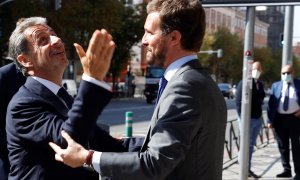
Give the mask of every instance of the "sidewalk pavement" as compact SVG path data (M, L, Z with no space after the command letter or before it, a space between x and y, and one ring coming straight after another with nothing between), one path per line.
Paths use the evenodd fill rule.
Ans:
M283 170L280 158L280 156L276 141L272 140L269 144L256 150L253 154L252 161L251 170L256 174L261 176L260 180L291 180L294 178L276 178L276 175L282 172ZM223 180L239 180L240 176L239 174L240 170L238 163L235 163L223 170ZM292 157L290 162L292 167L292 176L294 176ZM247 178L250 180L256 179L254 178Z

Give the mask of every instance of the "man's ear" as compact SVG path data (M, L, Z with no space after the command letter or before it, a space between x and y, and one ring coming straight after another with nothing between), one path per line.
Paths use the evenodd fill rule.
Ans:
M32 66L32 63L29 59L29 58L22 54L20 55L18 55L17 60L21 65L27 68Z
M176 45L174 44L180 44L181 42L181 33L179 31L175 30L173 31L168 35L170 35L171 43L172 44Z

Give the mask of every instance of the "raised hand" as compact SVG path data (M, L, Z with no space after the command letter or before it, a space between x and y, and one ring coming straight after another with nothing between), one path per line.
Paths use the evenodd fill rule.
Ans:
M102 31L97 30L94 32L92 37L90 40L88 48L86 52L83 49L79 44L75 43L74 44L75 47L78 55L79 55L83 68L84 73L98 80L102 81L104 78L109 69L111 61L112 56L115 48L115 44L113 40L112 41L112 36L104 29L100 30Z
M56 154L55 153L55 158L56 160L64 163L65 164L74 168L82 166L85 162L85 160L88 155L89 151L85 149L79 144L74 141L65 131L62 131L61 133L63 138L67 141L68 145L69 146L65 149L63 149L54 143L50 142L49 144Z

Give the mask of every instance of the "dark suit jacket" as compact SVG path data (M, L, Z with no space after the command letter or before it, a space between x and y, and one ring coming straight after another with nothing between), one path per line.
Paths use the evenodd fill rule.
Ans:
M6 126L9 155L9 159L11 163L11 168L9 178L17 180L24 179L49 179L53 180L64 179L88 179L88 171L82 168L78 168L74 169L54 160L54 152L47 143L51 141L56 143L64 147L67 145L61 134L61 130L65 130L78 142L85 146L92 134L97 118L102 110L110 100L111 96L111 92L86 81L82 81L80 85L77 97L75 99L71 110L69 111L59 98L43 85L29 76L26 82L14 96L10 103L7 111Z
M262 108L263 102L265 95L263 83L259 80L257 81L258 83L258 88L257 90L256 85L254 79L252 81L252 89L251 108L251 118L255 118L256 119L261 117L262 115ZM236 100L236 106L239 117L240 117L241 113L242 92L242 81L240 81L237 87Z
M283 82L282 81L278 81L278 82L273 83L271 89L271 93L268 104L268 123L274 123L274 121L276 117L277 110L279 106L279 104L281 97L281 91L283 86ZM298 99L298 103L300 106L300 80L298 79L294 79L294 83L295 89Z
M6 113L8 104L13 96L18 90L25 82L26 78L27 77L23 76L21 72L17 71L16 67L14 63L10 63L10 64L4 66L0 68L0 162L0 179L3 179L8 176L9 165L8 156L5 126L6 122Z
M185 180L222 180L222 175L223 155L227 114L226 105L223 97L215 82L210 77L207 73L202 70L198 61L194 60L185 64L179 69L168 83L163 92L155 109L150 124L150 128L143 146L140 152L132 153L102 153L100 161L101 178L129 180L136 179L142 180L147 179L155 180L168 179L172 180L176 179Z

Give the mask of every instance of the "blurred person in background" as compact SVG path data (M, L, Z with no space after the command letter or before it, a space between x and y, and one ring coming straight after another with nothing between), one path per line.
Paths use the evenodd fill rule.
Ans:
M6 57L8 61L13 61L12 62L0 68L0 180L4 180L8 179L8 175L10 167L10 164L8 158L7 142L6 137L6 132L5 128L6 124L6 115L7 107L10 101L13 96L25 82L26 78L17 67L15 63L13 62L14 60L10 57ZM21 23L24 19L25 18L21 18L17 20L16 26Z
M291 146L294 165L294 169L295 173L294 180L300 180L300 98L300 80L294 78L294 70L292 66L288 64L283 66L281 70L281 81L276 82L272 84L271 92L270 97L268 104L268 128L274 128L278 145L279 151L281 155L281 159L283 168L284 169L282 173L277 174L277 177L285 178L286 177L292 177L290 161L290 139L291 141Z
M17 69L16 64L12 62L0 68L0 180L6 180L8 177L9 170L10 166L8 158L7 142L6 137L6 132L5 128L6 122L6 115L7 107L12 97L25 82L26 79L24 75Z
M263 119L262 118L262 107L265 95L263 82L259 80L263 71L262 66L260 62L257 61L252 64L252 94L251 105L250 126L250 135L249 156L249 169L248 176L250 177L259 178L260 176L254 173L251 169L251 161L254 148L258 136L261 128ZM241 120L242 90L243 83L244 82L240 81L237 87L236 99L236 103L237 111L239 118L239 125L240 133L242 133L241 130Z

